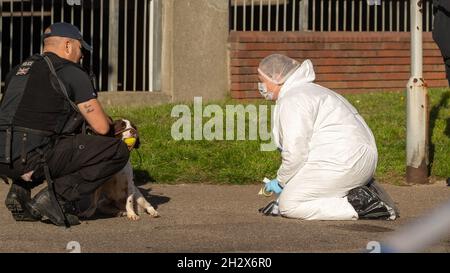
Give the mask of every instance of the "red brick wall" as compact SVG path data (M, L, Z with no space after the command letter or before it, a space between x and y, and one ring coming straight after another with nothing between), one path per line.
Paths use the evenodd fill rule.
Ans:
M390 90L401 90L405 88L410 75L410 33L387 33L321 32L310 32L306 33L294 32L281 33L255 32L230 32L230 49L231 96L238 99L247 98L260 98L257 89L257 67L261 59L273 53L285 54L300 61L311 59L315 68L317 83L341 93L351 93ZM440 52L433 40L430 33L424 33L424 77L429 87L443 87L448 85L445 75L445 70Z

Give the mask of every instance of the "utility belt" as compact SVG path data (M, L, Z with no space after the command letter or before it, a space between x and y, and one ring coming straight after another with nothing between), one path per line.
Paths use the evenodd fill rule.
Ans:
M27 160L27 155L32 151L38 148L43 147L54 141L56 134L53 132L39 130L17 126L0 126L0 139L4 140L5 143L0 143L0 163L11 165L11 164L19 158L22 164L26 164Z

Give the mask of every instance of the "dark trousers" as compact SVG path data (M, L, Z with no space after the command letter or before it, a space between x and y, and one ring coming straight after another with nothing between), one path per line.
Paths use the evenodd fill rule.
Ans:
M60 139L47 156L47 161L55 186L55 191L65 199L69 201L79 200L84 195L90 194L121 170L126 164L129 158L129 152L127 146L119 139L108 137L84 135L77 135L77 136Z
M129 152L125 143L119 139L109 137L86 135L78 135L60 138L54 146L45 152L46 161L53 179L56 193L68 201L75 201L79 200L83 197L92 193L126 165L129 158ZM15 183L23 185L28 188L32 188L42 183L45 179L41 156L36 152L31 152L28 157L26 165L22 165L19 160L15 162L14 169L9 172L14 179ZM18 178L17 174L22 174L34 170L32 178L34 182L25 182Z

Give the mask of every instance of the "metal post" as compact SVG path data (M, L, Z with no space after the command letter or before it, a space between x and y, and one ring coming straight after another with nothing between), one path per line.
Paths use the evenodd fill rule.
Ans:
M268 32L272 31L271 30L271 9L272 11L271 6L271 0L269 0L268 5Z
M405 5L404 12L404 32L407 32L408 31L407 26L407 20L408 22L407 14L408 16L407 7L407 2L404 2L404 7ZM422 13L423 9L420 13L422 16ZM421 6L422 8L422 4L420 4ZM424 0L420 1L423 2L423 1ZM414 2L413 0L412 2ZM421 21L422 23L422 20Z
M84 6L82 3L81 7L80 16L80 29L82 32L84 36L85 31L84 30Z
M254 14L255 10L254 5L254 0L251 0L251 31L254 31Z
M339 0L337 0L336 3L336 16L335 20L336 18L335 22L336 26L335 27L335 31L339 31L340 30L339 27L339 9L340 5Z
M296 1L292 1L292 24L291 31L295 31L296 30L295 26L296 18Z
M23 0L21 0L20 5L20 62L22 62L24 57L23 56L24 38L23 40L24 26L24 5Z
M320 32L323 32L323 28L324 16L324 3L323 1L325 0L321 0L320 7Z
M108 91L117 91L118 75L118 62L119 34L119 1L110 1L109 4L109 56L108 61L109 65L108 74Z
M351 7L351 12L352 16L351 17L351 31L355 31L354 24L355 26L355 18L356 16L354 11L355 9L355 4L354 0L352 0Z
M260 0L259 7L259 31L262 31L262 24L263 20L262 22L263 14L263 7L262 0Z
M137 26L138 20L137 22L138 8L138 2L139 1L135 0L134 5L134 26L133 24L134 30L134 37L133 48L134 46L133 53L133 91L136 91L137 89L137 64L137 52L138 48L137 41Z
M304 0L303 0L300 2L299 9L299 13L301 17L301 25L299 26L299 30L302 31L308 31L308 19L309 21L308 14L308 1ZM315 18L315 14L313 12L313 18ZM314 24L313 27L314 29Z
M286 32L287 30L287 1L285 1L284 4L283 18L284 22L283 20L284 27L283 25L283 31Z
M276 20L275 24L276 22L275 31L278 32L279 30L279 0L276 0L276 9L275 22Z
M382 2L382 32L383 32L387 31L385 29L385 8L386 10L385 2Z
M392 8L393 10L392 1L388 4L390 5L389 8L389 31L391 31L392 33L393 27L393 15Z
M428 94L425 82L423 78L423 67L422 24L422 5L423 1L419 0L412 0L410 5L411 13L411 77L408 83L407 88L407 150L406 154L407 158L407 167L406 174L408 183L418 183L423 184L428 183L428 166L429 162L428 153L428 125L429 117Z
M396 18L398 19L396 19L397 27L397 32L400 32L400 3L401 2L397 1L396 16L397 14ZM411 0L413 1L415 0Z
M243 22L242 20L243 30L245 33L246 29L246 20L247 22L246 17L246 0L243 0L243 7L242 5L243 11Z
M152 0L150 3L149 12L149 31L150 29L148 48L149 56L148 54L149 71L148 69L149 87L149 91L151 92L155 91L156 82L154 77L155 73L156 58L158 58L158 51L154 50L157 48L156 44L158 37L157 32L154 28L159 26L156 17L159 13L159 1Z
M43 33L45 32L44 17L44 3L42 0L41 5L41 15L40 22L42 30L42 34ZM42 52L43 46L43 44L41 40L40 43L40 51L38 52Z
M316 31L316 0L313 0L312 5L312 31ZM299 14L301 13L304 7L299 5ZM300 31L302 29L301 22L299 27Z
M331 5L332 5L331 1L329 2L328 3L328 27L327 31L331 31L331 18L332 20L331 12L332 14L331 9Z
M234 29L232 30L237 31L237 0L234 0L234 19L233 17L234 21Z
M371 6L367 5L366 10L366 31L370 31L370 21L371 23L370 16L370 7Z
M343 14L344 12L343 19L343 31L347 31L347 0L344 0L344 5ZM353 17L353 14L352 15Z
M54 0L52 0L51 5L51 24L55 23L54 22L54 3L55 5Z
M146 73L147 65L146 63L147 59L146 54L147 56L147 40L148 34L147 29L148 21L147 23L149 17L147 13L147 8L148 0L144 0L144 22L143 41L144 46L143 47L143 63L142 61L143 67L142 66L143 71L142 76L143 74L142 81L142 89L140 90L144 91L147 90L146 87Z
M124 22L123 26L124 40L124 51L123 49L124 55L124 59L123 64L124 62L123 69L123 91L126 91L127 89L127 64L128 66L127 58L128 50L127 46L128 42L128 34L127 36L128 30L127 32L128 28L128 1L125 1L124 4L125 5L124 12ZM153 3L153 2L154 1L150 2Z
M103 68L102 70L103 64L103 36L104 38L103 29L103 8L104 8L103 4L104 4L103 0L100 0L100 29L99 36L100 34L99 49L99 66L98 87L99 91L103 91Z
M91 0L90 5L90 38L91 46L93 46L94 47L94 8L94 0ZM90 55L90 72L93 72L93 57L95 50L95 47L94 49L94 53L93 51ZM98 83L98 78L96 83L98 87L97 81Z
M34 35L34 4L33 0L31 0L31 10L30 8L31 13L31 17L30 34L31 38L29 56L33 55L33 51Z
M362 32L362 10L363 6L362 5L362 1L360 1L359 4L359 32Z
M13 4L14 6L13 0L11 0L10 3L10 36L9 55L9 70L10 72L12 68L13 58L13 34L14 16L14 9Z

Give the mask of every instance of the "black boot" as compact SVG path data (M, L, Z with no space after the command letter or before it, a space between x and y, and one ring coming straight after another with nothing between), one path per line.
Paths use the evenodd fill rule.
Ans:
M35 218L41 217L46 217L54 224L58 226L64 226L65 224L66 218L70 225L79 225L80 223L79 219L77 215L78 211L76 207L73 202L69 202L57 197L58 201L63 211L65 218L60 214L60 209L52 202L50 197L50 193L47 187L35 195L33 199L27 205L27 207L30 212Z
M13 218L17 221L39 221L40 219L33 216L26 208L26 203L31 202L31 192L30 188L25 183L27 182L19 181L14 181L12 184L5 200L5 204L9 211L11 211Z

